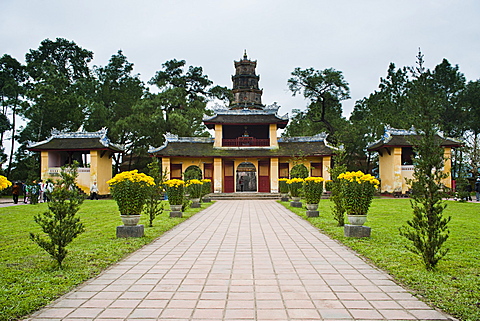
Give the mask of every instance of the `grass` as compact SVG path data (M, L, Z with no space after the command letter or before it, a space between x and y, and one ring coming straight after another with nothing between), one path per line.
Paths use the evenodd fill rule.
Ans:
M434 271L426 271L419 257L404 248L408 241L399 235L399 228L414 216L408 199L374 199L368 215L368 222L364 225L372 228L371 237L361 239L344 237L342 227L335 226L337 222L333 219L331 208L332 204L329 200L322 200L319 206L320 218L306 218L304 209L290 207L288 202L280 202L285 206L307 220L313 225L332 237L356 251L380 268L385 270L390 274L400 283L410 289L424 301L462 320L480 320L480 256L479 241L480 215L480 204L448 201L444 215L453 217L448 225L450 232L450 237L443 245L451 250L438 264Z
M141 238L116 239L116 226L122 225L115 201L111 200L91 201L86 199L78 213L87 230L71 243L67 248L69 252L63 263L63 270L58 269L54 260L42 249L29 239L29 232L41 232L40 228L33 220L34 215L46 211L47 204L17 206L0 208L0 248L2 254L0 258L0 320L14 320L23 317L44 306L86 280L97 275L106 268L144 245L149 243L162 234L209 205L203 204L201 208L190 209L185 212L183 218L168 218L169 212L157 217L154 222L153 227L148 227L148 218L143 214L140 223L145 225L145 236Z

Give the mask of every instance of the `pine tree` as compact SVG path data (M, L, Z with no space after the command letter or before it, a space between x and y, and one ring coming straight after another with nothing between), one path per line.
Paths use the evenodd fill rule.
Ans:
M30 233L30 238L48 253L57 261L59 268L62 268L62 263L68 253L66 246L72 242L76 237L84 231L84 226L76 215L80 206L83 202L83 198L76 186L75 181L77 174L77 168L78 164L62 167L60 174L60 178L57 182L50 196L50 201L48 205L49 210L34 217L35 222L39 225L47 236L46 238L38 234Z
M400 227L400 234L413 243L406 247L411 251L421 256L427 270L434 269L439 260L447 254L448 249L442 249L442 245L449 238L449 231L447 225L450 219L443 216L443 212L446 206L442 200L444 194L442 180L449 176L442 171L444 164L444 156L440 138L437 134L437 126L439 118L439 108L438 103L429 83L429 72L423 69L423 55L419 52L418 61L418 67L416 71L416 79L411 90L412 107L418 116L416 130L418 135L411 139L416 155L413 179L407 181L411 186L413 191L411 204L413 209L413 216L412 220L407 221L407 226Z

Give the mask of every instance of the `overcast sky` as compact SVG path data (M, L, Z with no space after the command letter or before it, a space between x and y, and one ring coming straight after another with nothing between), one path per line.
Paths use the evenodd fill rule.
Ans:
M252 60L257 60L257 72L260 76L260 87L264 89L263 104L277 102L281 107L280 114L291 113L291 109L305 109L307 103L301 98L293 98L287 87L287 81L295 67L322 69L331 68L342 71L351 91L351 99L343 103L344 114L348 116L357 100L369 95L378 87L380 77L384 77L390 62L394 62L398 67L414 65L419 47L425 55L426 67L433 68L445 58L453 65L458 64L468 80L480 79L480 1L475 0L280 0L103 0L0 0L0 55L7 53L24 63L24 58L29 49L37 49L43 39L65 38L94 53L93 65L106 65L110 57L120 49L134 65L135 71L145 83L161 68L162 63L173 58L186 60L187 65L202 66L204 71L215 84L232 87L231 76L234 72L233 61L241 58L245 49Z

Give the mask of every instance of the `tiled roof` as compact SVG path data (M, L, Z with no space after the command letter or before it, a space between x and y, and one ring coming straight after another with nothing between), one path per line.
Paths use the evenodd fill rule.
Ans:
M386 128L385 133L381 139L367 147L367 150L372 151L378 150L384 147L407 147L414 146L414 142L420 138L420 135L418 135L412 130L401 130L390 128ZM436 139L440 140L440 145L446 147L457 147L462 146L462 143L453 139L445 138L439 135L436 135Z
M36 143L30 143L28 149L32 151L53 150L110 150L114 152L123 152L123 148L110 142L110 141L106 135L108 129L103 129L96 132L65 132L54 130L53 129L51 137L44 141Z

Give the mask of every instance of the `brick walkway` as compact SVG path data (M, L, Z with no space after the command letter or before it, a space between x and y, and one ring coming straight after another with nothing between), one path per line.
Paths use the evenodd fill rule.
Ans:
M106 271L32 316L31 320L271 320L455 320L450 317L430 308L393 282L389 276L366 263L352 252L319 232L304 221L274 201L219 201Z

